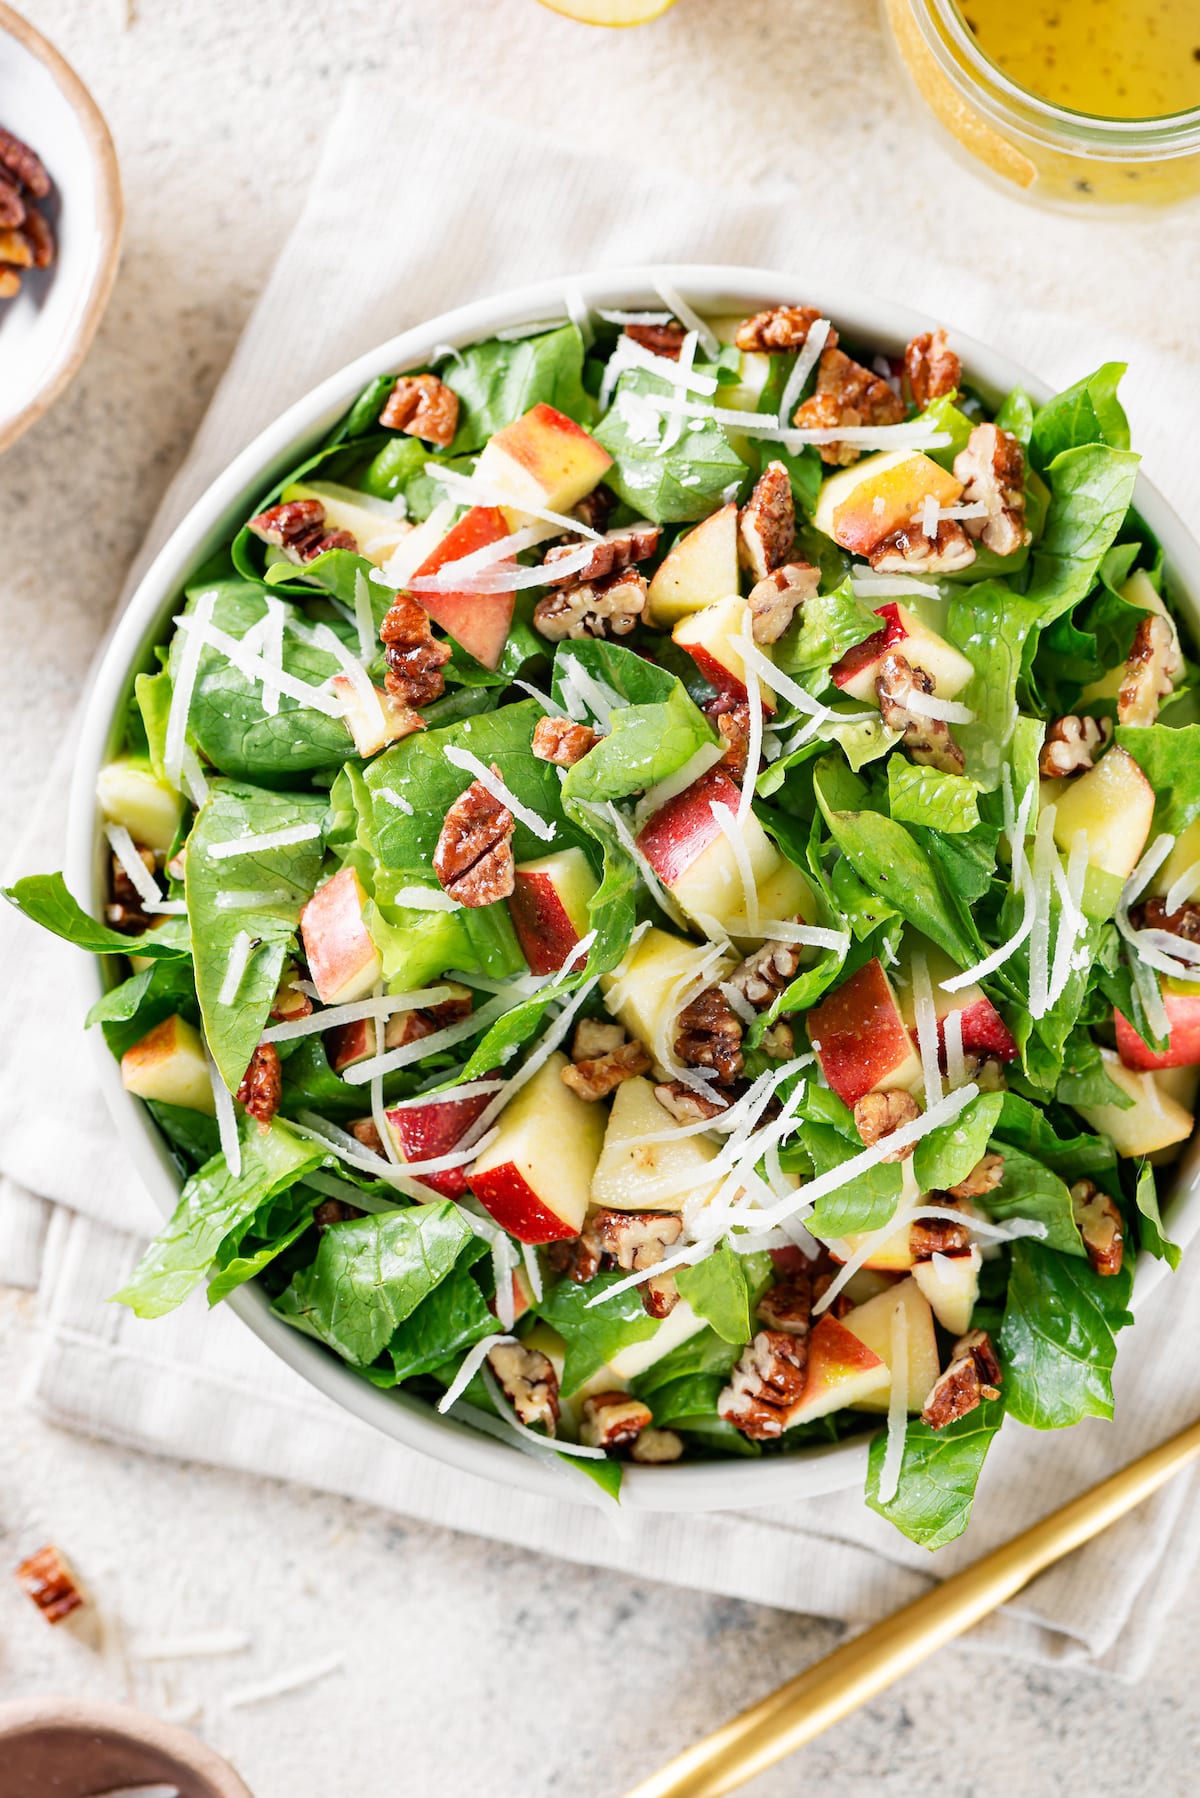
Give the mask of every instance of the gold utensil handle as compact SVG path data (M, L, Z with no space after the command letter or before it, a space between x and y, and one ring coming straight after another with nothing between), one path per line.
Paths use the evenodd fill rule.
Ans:
M626 1798L719 1798L759 1774L859 1707L946 1643L1004 1603L1044 1569L1109 1526L1160 1487L1200 1453L1200 1420L980 1560L850 1641L692 1747L626 1794Z

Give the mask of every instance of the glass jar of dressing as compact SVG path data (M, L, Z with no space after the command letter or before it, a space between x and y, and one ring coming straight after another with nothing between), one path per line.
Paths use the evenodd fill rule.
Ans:
M1162 206L1200 194L1200 0L881 0L904 74L961 153L966 152L1000 184L1049 205L1094 210Z

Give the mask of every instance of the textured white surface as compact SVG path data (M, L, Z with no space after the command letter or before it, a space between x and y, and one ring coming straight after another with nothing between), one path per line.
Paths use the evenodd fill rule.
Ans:
M924 142L893 93L868 0L839 0L834 39L829 0L690 0L646 32L593 37L521 0L432 0L290 9L273 0L195 8L148 0L133 31L120 32L119 7L61 0L30 9L92 85L118 137L131 216L125 270L92 360L63 403L0 467L6 550L0 578L0 714L5 720L4 824L17 825L60 731L129 557L189 436L300 200L343 75L382 68L413 94L535 119L540 127L720 180L769 170L795 186L797 243L842 215L877 221L881 265L890 245L926 237L935 255L966 254L976 272L1033 301L1082 307L1120 343L1124 324L1170 350L1184 333L1196 225L1119 227L1040 218L975 186ZM264 1482L155 1462L48 1430L10 1403L33 1340L23 1300L6 1301L0 1472L7 1560L56 1536L136 1635L231 1624L251 1631L253 1650L228 1662L189 1664L171 1679L175 1695L209 1696L338 1650L347 1663L319 1692L228 1715L210 1703L207 1733L236 1757L259 1798L428 1791L608 1794L834 1641L831 1627L531 1557ZM949 1655L808 1752L802 1776L841 1791L970 1793L1187 1790L1196 1742L1188 1647L1200 1648L1195 1609L1179 1611L1161 1673L1136 1690ZM40 1622L6 1581L0 1584L0 1690L118 1690L121 1675ZM760 1782L763 1794L797 1791L796 1768Z

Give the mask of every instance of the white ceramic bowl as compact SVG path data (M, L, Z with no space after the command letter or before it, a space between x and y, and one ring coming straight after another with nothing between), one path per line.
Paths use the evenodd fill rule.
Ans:
M95 334L116 276L122 225L122 203L116 156L105 122L86 88L60 54L25 20L0 0L0 123L28 143L44 163L54 185L46 207L58 241L56 258L49 270L28 272L15 299L0 302L0 453L45 412L79 368Z
M70 810L67 880L85 907L97 912L105 900L105 856L94 795L97 770L114 751L132 677L164 638L183 584L195 566L243 522L262 495L318 442L371 377L425 363L436 344L465 346L501 329L563 313L563 283L544 283L460 308L400 335L348 365L292 407L235 458L166 543L116 626L94 676L77 755ZM311 1383L352 1412L398 1440L453 1465L539 1494L586 1499L584 1480L479 1434L404 1393L377 1390L322 1347L273 1316L265 1295L247 1286L226 1301L259 1337ZM660 306L654 279L668 281L707 315L750 313L765 305L801 301L818 305L848 334L897 353L911 336L936 322L900 305L829 288L820 278L716 266L678 266L587 275L573 282L591 307ZM777 1458L626 1469L622 1503L637 1510L692 1511L759 1505L861 1485L867 1445L862 1439ZM165 1215L177 1204L179 1175L146 1109L122 1088L117 1065L96 1032L98 1073L117 1127L141 1175ZM1139 475L1135 503L1163 544L1171 569L1186 592L1192 621L1200 626L1200 551L1154 488ZM1020 382L1039 400L1049 397L1045 383L983 345L953 330L953 340L973 380L998 396ZM1194 1144L1169 1213L1174 1235L1183 1242L1200 1231L1200 1169ZM1147 1260L1138 1270L1137 1299L1140 1304L1162 1276L1162 1264ZM100 965L80 957L91 1002L102 990Z

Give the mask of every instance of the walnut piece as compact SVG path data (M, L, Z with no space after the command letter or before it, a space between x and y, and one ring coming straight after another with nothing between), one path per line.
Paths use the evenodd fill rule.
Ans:
M808 1270L800 1270L768 1288L758 1303L757 1318L771 1330L782 1332L794 1338L807 1338L810 1330L814 1295L812 1273Z
M274 1044L260 1043L254 1051L238 1089L237 1100L256 1121L261 1129L265 1130L278 1110L282 1088L282 1071L280 1057Z
M623 1212L601 1207L591 1217L589 1225L603 1254L612 1257L616 1265L628 1271L644 1271L662 1260L665 1250L677 1242L683 1228L681 1215L673 1212ZM667 1272L642 1283L639 1290L644 1309L649 1315L660 1318L669 1314L679 1299L674 1274Z
M966 532L1000 557L1013 554L1031 541L1031 533L1025 524L1024 451L1016 436L989 423L974 427L963 450L955 457L954 476L963 483L962 504L969 505L981 503L987 508L982 516L965 519Z
M601 1251L599 1243L592 1231L586 1225L578 1238L551 1242L544 1251L551 1270L578 1284L587 1284L601 1268Z
M19 138L0 125L0 165L37 199L43 199L49 194L51 185L49 175L35 152Z
M965 773L965 758L946 721L928 716L910 707L908 701L914 692L929 695L933 693L934 682L924 670L911 666L903 656L892 651L883 658L875 682L883 724L902 735L904 748L915 763L935 767L943 772L961 775Z
M293 1021L311 1014L313 1009L312 999L297 985L300 975L296 965L292 960L284 963L270 1015L273 1021Z
M905 409L902 401L887 382L847 356L839 349L827 345L820 357L815 393L798 407L793 422L799 428L828 430L897 424L903 420ZM863 452L861 448L839 441L819 444L819 455L826 464L845 466L857 461Z
M1089 716L1068 715L1053 722L1049 727L1039 758L1039 772L1044 779L1069 778L1088 772L1112 738L1112 724L1110 719L1096 719Z
M54 1544L47 1544L20 1564L15 1571L17 1580L26 1594L50 1624L56 1624L84 1605L86 1600L73 1572L62 1553Z
M728 1100L718 1092L703 1094L679 1080L656 1084L655 1095L658 1101L678 1122L689 1123L712 1119L728 1108Z
M933 536L928 535L920 523L906 525L886 536L871 550L868 558L872 569L879 573L898 572L916 575L920 574L957 572L971 565L976 560L976 550L962 524L953 519L939 519Z
M515 887L515 868L512 844L514 828L513 814L479 781L474 781L448 809L435 849L432 863L442 889L468 908L479 908L511 895ZM500 780L500 770L493 762L491 772Z
M802 945L768 940L743 960L731 973L726 984L735 987L756 1011L767 1010L796 976L804 951Z
M599 581L561 587L540 599L534 609L533 624L542 636L555 643L567 639L621 637L632 631L644 612L648 588L645 578L634 569L616 572Z
M329 550L341 548L357 551L358 545L352 534L343 530L326 530L324 505L318 500L304 499L276 504L250 519L247 528L262 541L280 549L287 560L302 566Z
M718 711L715 720L717 732L726 748L719 764L731 777L739 785L744 778L748 762L750 734L750 709L748 700L734 701L722 694L720 702L725 709Z
M952 1198L965 1201L980 1197L996 1189L1002 1181L1004 1163L1002 1154L988 1151L976 1164L965 1178L946 1190Z
M794 543L796 528L795 509L790 477L784 463L773 460L763 471L738 516L739 559L757 580L763 580L786 562Z
M871 1148L884 1137L913 1121L920 1115L920 1109L911 1094L901 1091L872 1091L860 1096L853 1108L854 1121L864 1145ZM883 1159L888 1163L900 1162L911 1157L915 1149L915 1143L890 1151Z
M563 767L571 767L582 759L601 738L590 726L567 719L543 716L536 724L532 740L532 753L538 759Z
M671 360L678 360L686 334L684 326L675 319L663 323L647 324L625 324L623 334L648 352Z
M406 593L398 593L380 625L380 638L385 647L386 691L415 709L428 704L444 693L445 683L441 670L452 654L448 643L434 639L429 616L422 605Z
M586 1446L597 1447L610 1451L631 1446L640 1433L652 1424L653 1416L648 1406L625 1391L614 1390L593 1394L583 1401L578 1439Z
M631 524L611 530L592 545L592 556L589 562L566 575L555 577L552 573L555 564L576 553L581 546L576 541L553 545L546 551L543 561L547 585L576 585L600 581L653 555L657 547L660 534L659 527L644 520L638 520Z
M382 1157L385 1153L384 1145L373 1117L365 1117L351 1121L350 1130L356 1140L371 1152Z
M1122 726L1149 726L1155 722L1161 701L1173 692L1175 679L1184 667L1176 631L1171 620L1161 614L1150 612L1140 621L1126 662L1117 700L1117 719Z
M521 1423L528 1427L542 1426L549 1437L555 1436L559 1414L559 1382L552 1363L546 1355L519 1342L495 1345L487 1355L488 1364Z
M1122 1216L1114 1200L1087 1178L1075 1183L1070 1189L1073 1217L1078 1228L1092 1268L1099 1276L1114 1276L1122 1270L1124 1249L1124 1230Z
M778 306L760 312L741 322L736 330L734 342L737 348L746 352L783 353L802 348L812 327L823 316L817 308L800 306ZM831 327L826 347L836 347L837 333Z
M796 609L817 593L821 579L819 569L807 563L786 562L755 583L748 597L753 640L763 647L777 642L790 625Z
M682 1438L673 1430L649 1427L640 1432L631 1444L630 1457L636 1464L659 1465L675 1462L682 1457L684 1446Z
M651 1066L651 1059L641 1042L632 1041L624 1044L598 1057L580 1060L562 1069L561 1076L564 1083L581 1099L595 1101L607 1096L626 1080L647 1073Z
M456 434L459 411L458 395L433 373L399 376L393 386L379 418L380 425L447 448Z
M707 988L681 1010L676 1021L675 1053L686 1066L716 1069L719 1084L730 1084L740 1076L743 1066L741 1042L743 1031L741 1022L718 987L714 985Z
M780 1437L787 1426L788 1414L802 1396L807 1377L808 1339L778 1329L758 1331L734 1368L729 1382L718 1398L718 1414L751 1440L765 1440Z
M988 1333L973 1329L955 1343L949 1364L930 1390L921 1414L922 1421L936 1431L978 1407L983 1398L997 1399L1002 1375Z
M904 378L913 402L919 410L924 410L930 401L954 393L960 385L962 372L960 358L949 348L946 331L940 328L919 334L907 344L904 354Z

